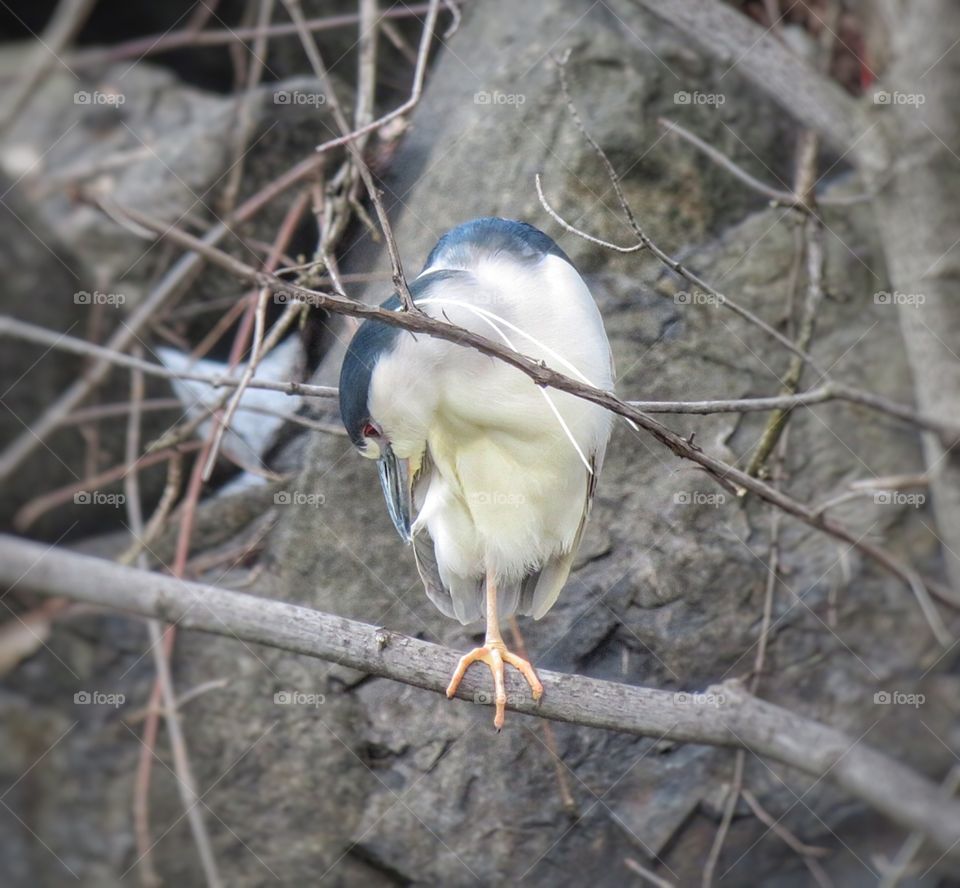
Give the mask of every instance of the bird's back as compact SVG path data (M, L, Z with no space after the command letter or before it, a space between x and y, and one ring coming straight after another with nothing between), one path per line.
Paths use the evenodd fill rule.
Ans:
M428 313L452 319L451 312L457 312L459 322L469 329L546 363L559 371L608 390L613 384L609 346L599 311L588 288L568 257L550 237L527 223L488 217L467 222L444 235L431 253L417 281L424 284L423 298L418 301ZM450 275L442 287L430 287L428 282L433 275L462 271L462 276ZM518 373L502 364L495 369Z
M547 255L555 255L572 265L569 259L553 239L538 229L524 222L493 217L483 217L461 224L442 236L429 255L424 265L423 272L433 268L450 268L469 269L475 267L478 261L494 256L509 257L518 262L537 262Z

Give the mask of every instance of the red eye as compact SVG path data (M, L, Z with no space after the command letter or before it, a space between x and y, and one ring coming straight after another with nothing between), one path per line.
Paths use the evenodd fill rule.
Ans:
M364 438L376 438L380 437L380 432L372 423L368 422L363 425L362 434Z

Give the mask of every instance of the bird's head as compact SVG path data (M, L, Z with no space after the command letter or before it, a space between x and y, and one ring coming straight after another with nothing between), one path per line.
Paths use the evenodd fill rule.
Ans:
M421 364L422 355L413 337L397 328L374 320L368 320L362 324L350 344L341 369L339 392L341 418L352 443L363 457L377 461L382 488L390 516L401 538L407 543L411 538L410 472L418 469L425 446L431 413L437 397ZM395 308L391 301L383 307Z

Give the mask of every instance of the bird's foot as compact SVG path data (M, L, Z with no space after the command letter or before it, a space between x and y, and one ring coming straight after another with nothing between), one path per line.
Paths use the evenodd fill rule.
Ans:
M475 662L483 662L490 670L493 676L495 697L495 712L494 725L498 731L503 728L507 700L504 679L504 663L509 664L518 670L529 684L534 701L539 700L543 693L543 687L530 662L510 652L502 641L489 642L469 652L461 658L448 686L446 693L449 699L454 696L469 666Z

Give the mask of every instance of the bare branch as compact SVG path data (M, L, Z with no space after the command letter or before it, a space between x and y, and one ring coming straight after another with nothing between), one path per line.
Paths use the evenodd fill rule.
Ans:
M824 776L903 826L923 833L936 847L956 853L956 836L960 834L960 802L945 797L936 785L893 759L838 731L748 694L736 681L717 686L712 702L679 701L675 693L541 670L545 694L538 704L530 698L520 677L508 673L508 709L584 726L695 743L746 748L819 778ZM366 624L287 603L118 566L108 562L4 535L0 537L0 583L49 596L58 596L176 623L184 629L200 630L322 659L442 694L460 654L451 649ZM481 674L467 673L456 696L469 701L486 688Z
M413 109L419 101L422 91L431 42L435 28L439 5L439 0L431 0L424 25L419 46L413 84L410 96L405 102L388 113L365 125L334 139L325 142L318 146L317 151L324 152L340 145L346 144L380 128L391 121Z
M758 179L738 165L725 154L706 142L690 131L675 122L662 118L657 121L663 128L691 144L718 165L754 191L780 206L797 206L796 195L788 191L775 189Z
M216 888L222 884L202 810L178 713L169 659L164 652L162 642L162 628L157 620L149 619L147 624L157 676L174 762L174 771L186 817L199 854L207 885ZM128 417L126 441L126 460L133 468L125 476L126 509L135 541L139 543L145 532L140 493L139 474L136 464L140 448L141 430L141 415L140 408L144 395L144 376L139 370L131 373L131 403L133 407ZM147 854L141 856L141 862L147 863L147 881L156 880L156 874L150 862L150 853L155 843L149 841ZM147 558L142 550L135 555L140 570L146 570ZM146 797L141 805L134 805L137 810L147 811ZM158 718L156 709L147 718ZM144 830L147 840L150 834Z
M142 59L148 56L184 48L222 46L243 42L254 41L261 37L274 38L297 34L296 24L275 24L265 28L258 26L203 30L192 28L141 37L108 47L78 50L67 57L68 64L77 69L96 68L126 59ZM359 23L360 17L356 12L337 15L310 18L306 22L307 29L312 33L351 27ZM416 17L429 11L430 3L397 5L382 11L379 16L389 20Z
M537 384L562 390L597 404L635 423L678 456L699 463L717 482L727 486L736 485L744 492L750 492L817 529L842 540L874 560L910 586L935 637L942 646L949 648L954 642L920 576L909 566L900 562L883 549L868 542L859 534L823 515L817 515L813 508L794 499L747 473L703 451L691 441L677 434L648 415L630 406L615 395L565 376L537 361L472 332L416 311L392 311L356 302L338 295L303 288L256 269L187 233L125 207L122 212L137 224L202 255L213 263L242 279L264 286L291 299L299 299L334 313L361 318L373 318L415 333L424 333L497 358L525 373Z
M842 152L875 150L857 101L844 93L840 86L817 72L813 66L788 49L772 34L726 3L697 0L633 0L633 4L640 6L688 34L710 55L727 67L726 73L735 72L750 82L806 127L817 132L834 148Z
M0 316L0 337L11 336L77 354L102 360L108 368L111 364L139 370L149 375L172 380L179 379L205 383L214 388L237 388L241 382L240 377L212 375L190 370L173 370L104 346L99 346L81 339L57 333L11 317ZM246 387L275 391L288 395L327 398L337 398L337 388L294 382L282 382L253 378L246 383Z
M535 175L535 184L540 202L546 212L567 231L590 242L624 253L638 252L645 249L650 251L653 255L674 272L698 288L714 297L717 304L726 307L758 328L781 345L801 358L823 376L827 376L826 371L819 367L810 355L798 347L788 338L753 313L736 303L658 247L638 226L635 230L639 239L637 244L624 248L602 241L568 223L549 203L543 191L540 174Z
M5 101L0 113L0 132L6 129L13 121L29 99L32 93L58 63L65 48L82 27L96 4L96 0L61 0L25 63L15 83L5 89Z
M936 432L946 446L951 446L960 440L960 426L929 415L922 414L879 395L831 380L828 384L805 394L751 400L754 404L766 403L771 408L783 408L837 398L860 404ZM599 239L573 226L561 217L548 203L542 189L541 177L538 173L535 178L536 189L542 205L549 215L568 231L592 243L617 251L627 253L648 249L668 267L705 292L715 296L718 303L730 308L801 358L824 378L830 379L829 375L813 361L812 357L790 340L752 313L733 302L681 264L663 252L645 236L638 244L626 248ZM660 402L660 409L651 408L651 412L693 412L697 413L726 412L721 409L715 410L706 405L740 404L747 405L746 401L713 402ZM689 411L679 407L681 403L700 406ZM745 410L766 409L758 406L743 406ZM644 409L653 402L636 402Z
M373 124L352 130L341 107L325 64L313 38L306 29L300 0L283 0L292 19L297 26L301 41L315 74L322 84L332 113L342 133L349 153L374 206L387 247L393 274L393 283L400 297L404 310L408 312L418 312L408 286L403 270L398 249L386 211L382 203L381 194L374 181L356 140L371 128ZM431 5L424 28L424 45L428 48L435 24L440 0L432 0ZM318 151L324 151L326 146L319 146Z
M65 390L31 425L0 453L0 482L9 477L23 462L106 377L112 363L104 353L87 368L83 376ZM154 288L105 343L108 353L122 352L135 342L141 332L158 314L163 306L184 288L202 268L203 259L199 253L193 252L183 257L165 274ZM203 236L202 244L215 245L232 232L233 226L250 219L268 203L294 185L313 175L323 162L323 156L314 154L302 161L244 201L230 217L214 226Z

